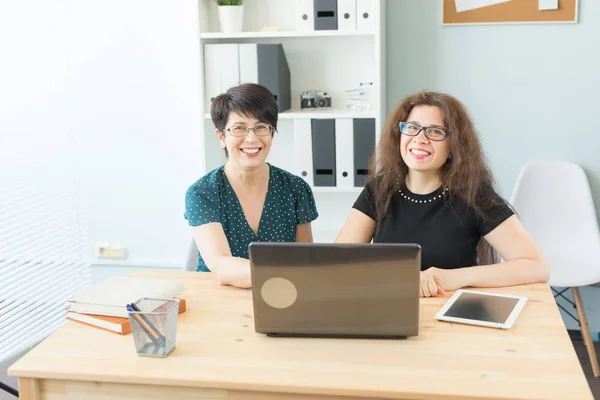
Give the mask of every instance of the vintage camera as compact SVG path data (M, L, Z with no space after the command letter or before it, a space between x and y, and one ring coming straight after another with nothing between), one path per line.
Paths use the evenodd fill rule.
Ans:
M324 108L331 108L331 96L328 96L326 92L322 91L313 90L309 91L305 91L301 93L301 109Z

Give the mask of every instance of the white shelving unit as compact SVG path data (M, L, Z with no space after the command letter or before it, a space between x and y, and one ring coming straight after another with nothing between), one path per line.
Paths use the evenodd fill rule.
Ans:
M317 186L312 188L313 193L347 193L356 194L360 193L363 189L362 187L329 187Z
M371 111L351 111L344 109L326 109L310 111L305 109L296 110L292 109L279 113L279 120L298 119L306 118L310 119L325 118L329 119L332 118L377 118L377 112ZM205 113L203 118L211 120L210 113Z
M267 31L245 32L233 33L211 32L203 32L200 37L204 40L217 39L243 39L266 38L306 38L310 37L314 38L323 37L341 37L364 36L373 36L375 33L365 32L352 32L330 31L299 32L294 30L287 31Z
M333 30L304 32L296 30L296 19L302 16L296 12L296 0L244 0L244 22L243 33L223 33L219 31L219 22L216 3L211 0L200 0L200 51L204 59L204 45L223 43L281 43L290 69L292 105L291 109L279 114L278 132L274 138L272 147L267 162L294 173L297 169L294 160L293 124L295 119L344 118L375 118L376 140L378 140L385 117L385 35L384 14L385 0L373 0L374 29L370 32ZM321 187L317 186L313 188L320 216L313 226L315 241L330 241L334 239L362 187ZM204 121L202 134L204 138L207 172L225 163L226 159L218 143L205 96L205 80L201 87ZM375 82L374 91L371 98L371 108L366 111L349 110L345 102L344 90L355 89L360 82ZM306 90L324 90L332 97L332 108L320 110L302 110L300 106L300 93ZM277 25L281 31L261 31L266 24ZM205 59L202 63L202 76L206 79L204 71Z

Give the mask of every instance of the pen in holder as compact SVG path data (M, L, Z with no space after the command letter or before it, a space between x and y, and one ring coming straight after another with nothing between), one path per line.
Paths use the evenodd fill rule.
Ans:
M179 299L142 298L134 303L127 305L131 328L138 356L165 357L175 348L179 305Z

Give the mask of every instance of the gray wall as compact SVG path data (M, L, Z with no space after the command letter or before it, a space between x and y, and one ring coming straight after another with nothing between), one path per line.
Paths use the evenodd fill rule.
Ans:
M466 105L474 119L502 195L509 199L520 168L528 161L536 159L560 159L578 163L586 170L592 188L597 211L600 215L600 120L598 116L600 79L600 1L580 0L579 24L536 24L461 26L442 26L441 0L387 0L387 97L388 111L392 110L403 96L424 89L443 91L455 96ZM592 330L600 331L600 288L590 287L582 291ZM577 327L569 319L565 319L568 327Z

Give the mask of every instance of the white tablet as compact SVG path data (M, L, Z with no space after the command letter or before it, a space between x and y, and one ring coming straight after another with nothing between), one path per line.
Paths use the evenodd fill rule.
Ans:
M452 322L477 325L489 327L507 329L511 328L527 301L526 297L475 291L459 289L453 295L438 312L435 316L437 320Z

